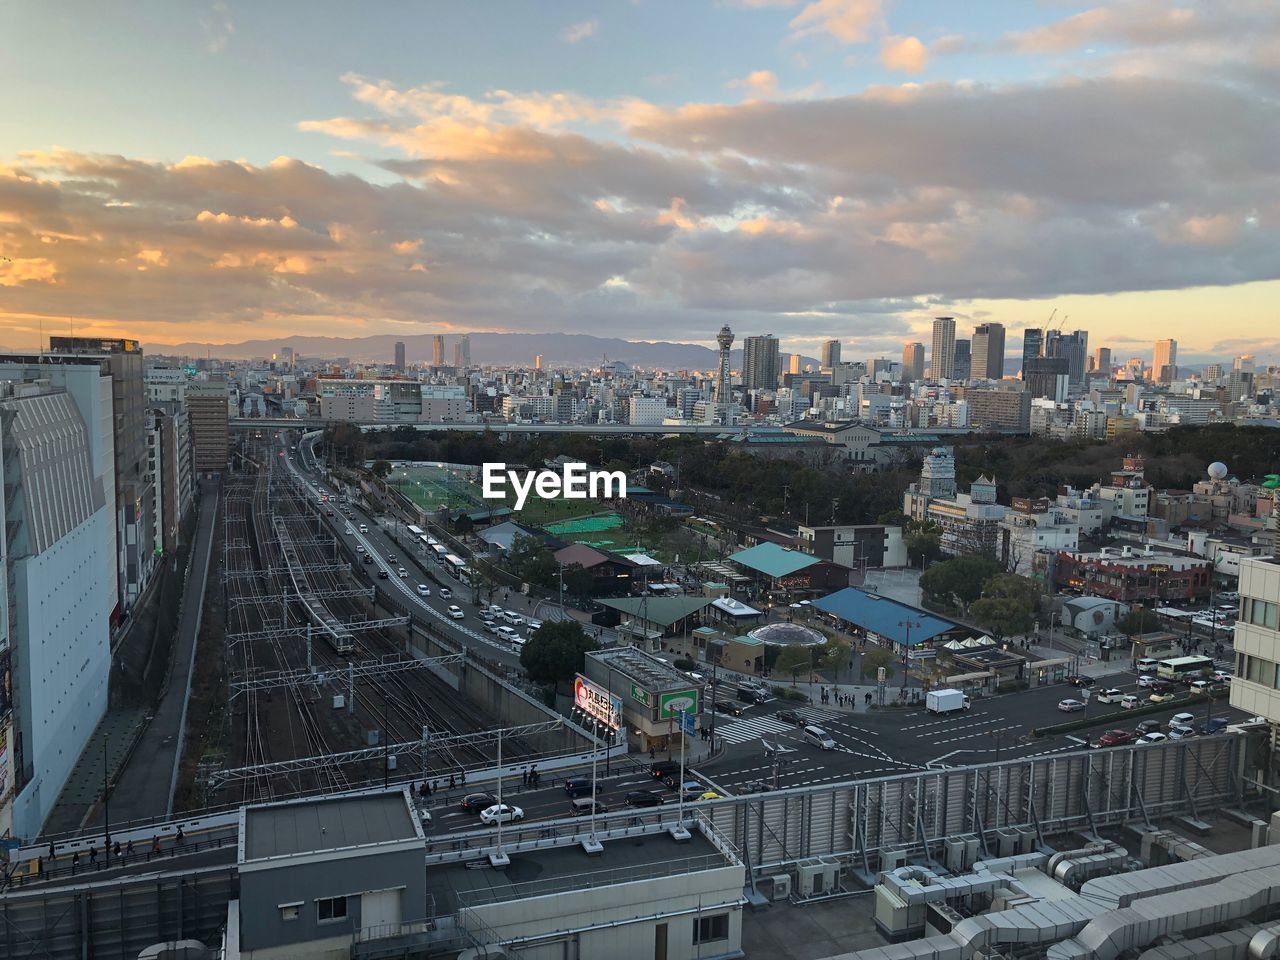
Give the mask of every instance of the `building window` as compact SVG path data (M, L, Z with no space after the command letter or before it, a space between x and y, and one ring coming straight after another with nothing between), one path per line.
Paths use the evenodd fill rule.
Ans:
M301 903L280 904L281 920L286 922L298 920L300 912Z
M706 943L727 940L729 935L729 916L727 913L697 918L694 923L692 944L696 945Z
M1249 623L1274 630L1278 628L1277 617L1280 605L1272 602L1255 599L1250 601Z
M1275 686L1275 669L1276 665L1272 662L1256 656L1250 656L1247 660L1247 672L1244 678L1251 682L1271 687Z
M340 897L317 899L318 918L319 922L329 922L341 920L347 918L347 897Z

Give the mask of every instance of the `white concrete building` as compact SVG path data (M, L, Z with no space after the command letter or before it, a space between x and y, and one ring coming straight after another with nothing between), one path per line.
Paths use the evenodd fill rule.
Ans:
M632 424L641 425L662 425L670 410L664 398L634 395L629 398L628 422Z
M1031 575L1035 567L1034 561L1037 552L1076 551L1079 546L1080 526L1070 519L1065 510L1043 499L1034 501L1016 500L1012 508L999 521L999 556L1008 571L1025 576Z
M1239 582L1240 612L1235 626L1234 643L1237 659L1235 677L1230 686L1230 701L1232 705L1252 715L1265 717L1272 725L1280 725L1280 557L1259 557L1241 561Z

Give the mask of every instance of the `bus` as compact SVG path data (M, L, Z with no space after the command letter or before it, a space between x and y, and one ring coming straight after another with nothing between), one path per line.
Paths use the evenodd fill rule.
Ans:
M447 550L442 544L437 544L431 547L436 561L443 564L448 554Z
M423 538L425 531L415 525L407 525L406 528L410 534L416 538Z
M1185 656L1162 661L1157 668L1157 676L1163 679L1182 681L1186 680L1199 679L1205 674L1213 670L1214 662L1212 658L1204 656Z
M465 569L465 561L456 555L446 554L443 561L445 567L449 572L455 576L459 576L461 570Z

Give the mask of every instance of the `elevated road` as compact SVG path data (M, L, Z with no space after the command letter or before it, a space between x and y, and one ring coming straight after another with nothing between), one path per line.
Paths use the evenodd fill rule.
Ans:
M630 424L579 424L482 422L408 423L373 422L356 424L364 431L387 430L408 426L420 432L441 432L454 431L482 433L486 431L503 434L571 433L593 435L648 435L681 434L716 435L725 433L742 434L746 427L711 424L652 425ZM231 430L317 430L339 422L310 418L233 418L228 422Z

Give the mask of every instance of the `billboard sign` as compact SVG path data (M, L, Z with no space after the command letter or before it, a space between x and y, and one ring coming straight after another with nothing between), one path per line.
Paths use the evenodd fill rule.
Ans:
M622 699L580 674L575 678L574 693L575 705L592 717L614 730L619 729L622 725Z
M697 714L699 710L699 696L696 689L673 691L659 694L658 703L658 720L669 720L675 718L683 711L692 714Z
M652 701L649 692L632 683L630 687L630 694L635 701L646 707L652 706Z

